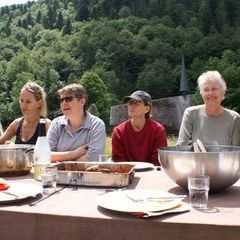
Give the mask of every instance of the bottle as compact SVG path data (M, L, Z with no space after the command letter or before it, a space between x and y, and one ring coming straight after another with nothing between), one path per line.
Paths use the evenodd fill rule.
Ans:
M50 165L51 161L51 152L49 144L47 139L46 136L39 136L36 143L34 150L33 158L34 160L34 178L39 181L41 181L41 176L43 169Z

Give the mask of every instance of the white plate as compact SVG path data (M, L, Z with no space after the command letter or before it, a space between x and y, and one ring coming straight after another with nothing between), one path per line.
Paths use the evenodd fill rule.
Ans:
M10 186L7 190L1 191L0 192L0 204L3 203L8 203L14 201L21 200L30 197L34 197L41 193L42 193L42 189L40 185L28 182L19 182L16 181L12 182L8 182L9 186Z
M107 193L98 197L97 200L97 204L102 207L106 209L122 212L130 213L139 212L144 212L149 211L154 212L161 211L173 208L181 205L181 199L166 199L166 197L172 197L176 195L167 192L148 190L124 190L122 191L116 191Z
M122 164L129 164L134 166L134 170L143 170L151 168L155 167L154 166L152 163L144 162L131 162L127 161L125 162L119 162Z

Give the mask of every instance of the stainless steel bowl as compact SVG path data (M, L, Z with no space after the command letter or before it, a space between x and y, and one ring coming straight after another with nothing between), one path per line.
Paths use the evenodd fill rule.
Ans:
M0 145L0 177L6 176L10 177L13 176L17 176L29 174L32 166L33 158L33 145L21 144L2 144L4 145Z
M226 146L214 146L206 145L207 153L199 152L193 152L192 147L188 146L176 147L172 147L160 148L158 152L158 156L160 163L169 177L176 183L183 188L187 188L187 178L190 176L208 175L210 178L210 191L218 191L231 186L240 178L240 147Z

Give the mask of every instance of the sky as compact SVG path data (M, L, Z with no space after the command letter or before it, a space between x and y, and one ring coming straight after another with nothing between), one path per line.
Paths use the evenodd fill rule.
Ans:
M29 0L0 0L0 7L7 6L5 5L20 4L27 3ZM30 0L33 1L37 1L35 0Z

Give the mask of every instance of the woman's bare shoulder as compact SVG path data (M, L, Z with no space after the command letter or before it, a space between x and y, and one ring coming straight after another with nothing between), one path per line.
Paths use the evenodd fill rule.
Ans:
M17 118L14 120L12 122L9 126L16 127L18 127L19 124L22 119L22 117L18 117L20 118Z
M10 136L12 137L16 132L20 122L22 120L21 116L20 118L17 118L10 123L10 125L9 125L4 133L4 135Z
M46 118L45 117L46 125L47 130L48 129L52 121L50 119Z
M46 122L47 123L51 123L53 121L48 118L45 118Z

